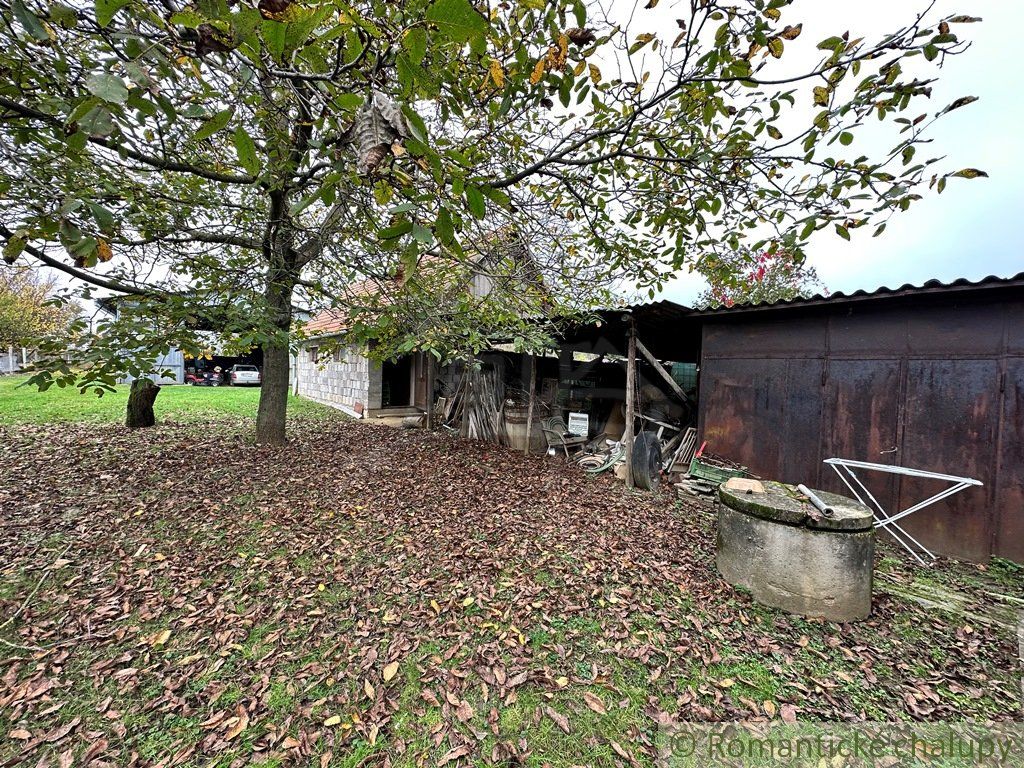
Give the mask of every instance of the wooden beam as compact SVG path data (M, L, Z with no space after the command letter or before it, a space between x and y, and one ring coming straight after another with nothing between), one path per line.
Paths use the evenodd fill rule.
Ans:
M530 353L529 358L529 395L525 442L523 450L524 454L529 454L532 434L532 425L534 413L536 385L536 357Z
M623 435L625 446L626 482L627 487L634 488L634 481L632 467L634 432L636 389L636 357L637 343L634 319L630 316L628 322L628 346L626 388L626 400L625 427Z
M690 399L664 367L642 343L637 339L636 347L644 357L669 385L674 393L685 403L690 403Z
M427 368L426 375L426 404L427 408L426 419L426 428L429 432L434 429L435 408L434 395L434 375L435 375L433 354L427 353L420 353L425 356Z

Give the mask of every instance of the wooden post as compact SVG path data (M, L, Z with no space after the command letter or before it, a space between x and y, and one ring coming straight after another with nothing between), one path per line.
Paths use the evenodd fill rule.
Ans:
M634 488L634 481L632 467L634 432L636 389L636 335L634 318L630 315L628 319L628 347L626 385L626 400L625 427L623 438L625 445L626 485L630 488Z
M529 358L529 395L525 442L523 451L525 455L530 452L530 448L532 435L532 423L534 414L536 383L536 361L534 355L530 353Z
M428 353L422 353L425 354L427 367L426 376L426 404L427 408L426 421L426 429L429 431L434 429L435 406L434 399L434 359L432 354Z

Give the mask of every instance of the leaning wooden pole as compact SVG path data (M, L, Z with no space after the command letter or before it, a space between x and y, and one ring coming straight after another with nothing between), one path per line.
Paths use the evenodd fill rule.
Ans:
M623 439L625 446L626 484L629 488L634 488L634 481L632 463L633 452L636 390L636 334L634 318L630 314L627 319L628 347L626 385L625 429L623 435Z
M525 442L523 451L526 455L530 452L532 433L532 426L534 414L536 386L536 359L534 355L530 353L529 358L529 386L528 390L529 394L527 419L525 437Z

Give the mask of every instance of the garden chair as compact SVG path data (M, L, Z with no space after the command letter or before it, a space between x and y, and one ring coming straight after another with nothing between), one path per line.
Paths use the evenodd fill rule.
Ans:
M569 433L564 421L559 415L541 420L541 427L549 449L553 448L564 452L566 459L570 458L570 449L574 452L581 450L590 441L586 435L580 436Z

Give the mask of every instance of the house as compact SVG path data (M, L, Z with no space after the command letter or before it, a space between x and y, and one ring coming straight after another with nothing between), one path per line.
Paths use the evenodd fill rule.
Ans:
M370 356L367 349L348 342L347 337L354 321L351 308L321 311L301 327L305 338L293 359L292 384L294 393L338 408L356 417L385 417L424 413L433 401L434 364L430 356L418 351L380 362ZM488 246L470 254L464 263L434 255L422 258L411 278L401 269L383 278L358 280L345 289L346 302L371 314L386 306L397 315L422 316L425 307L437 319L464 300L482 302L494 294L506 301L509 295L534 298L523 302L521 312L528 312L546 299L539 270L520 237L506 228L486 235Z

